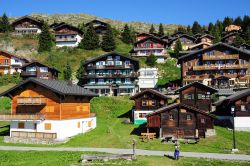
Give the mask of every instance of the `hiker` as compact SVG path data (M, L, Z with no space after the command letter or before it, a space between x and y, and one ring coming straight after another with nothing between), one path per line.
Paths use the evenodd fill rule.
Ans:
M175 160L178 160L179 159L180 147L177 141L176 142L174 148L175 148L174 155Z

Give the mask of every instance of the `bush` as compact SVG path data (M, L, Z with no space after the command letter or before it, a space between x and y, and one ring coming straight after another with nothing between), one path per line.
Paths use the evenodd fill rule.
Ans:
M155 55L152 54L150 55L146 58L146 64L151 67L154 67L156 64L157 57L156 59Z
M19 73L16 73L12 75L9 74L3 75L0 77L0 86L6 85L12 83L16 84L22 81L21 80Z
M10 113L11 111L11 99L7 97L1 97L0 100L0 113Z

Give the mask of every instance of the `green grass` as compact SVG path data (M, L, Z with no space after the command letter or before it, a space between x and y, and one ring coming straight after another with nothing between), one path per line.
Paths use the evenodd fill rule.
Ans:
M74 137L67 143L53 146L66 147L96 147L119 148L132 148L132 141L134 138L137 142L137 148L143 149L154 150L173 151L173 144L163 144L157 139L147 142L141 142L138 135L133 134L135 130L140 126L136 125L130 124L125 124L121 123L126 119L126 113L133 107L133 102L127 97L99 97L91 100L91 111L97 113L97 128L89 132L84 134L80 134ZM230 149L232 148L232 132L224 128L216 126L216 136L210 137L205 139L201 139L198 144L181 144L181 151L203 152L224 153L231 153ZM246 154L250 154L249 132L236 132L236 140L237 146L241 153ZM3 134L0 137L0 145L9 145L24 146L21 144L7 144L2 142L3 138ZM0 127L0 133L9 129L6 127L3 128ZM50 145L24 145L27 146L52 146ZM7 124L2 122L1 121L0 126L4 126Z
M0 164L2 166L18 166L22 165L29 166L39 165L48 166L68 166L71 164L80 164L80 156L83 154L93 154L93 152L59 152L47 151L43 152L31 151L24 152L20 151L0 151L0 159L1 157ZM239 166L246 166L250 164L250 162L240 161L227 161L219 160L188 158L181 158L177 161L170 158L165 157L147 156L137 156L137 159L133 161L126 161L122 160L114 161L95 161L88 164L95 165L103 165L107 166L111 165L134 166L177 166L175 165L182 166L190 165L197 166L215 166L219 165L232 166L238 165Z

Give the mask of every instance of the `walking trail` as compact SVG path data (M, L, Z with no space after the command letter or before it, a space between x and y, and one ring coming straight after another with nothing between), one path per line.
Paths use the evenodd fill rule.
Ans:
M120 154L132 154L132 149L126 149L106 148L85 148L77 147L79 148L67 147L31 147L11 146L0 146L0 150L27 151L68 151L97 152L102 152ZM210 153L190 152L182 152L181 151L180 156L186 157L201 158L206 158L224 160L239 160L250 161L250 155L238 154L230 154ZM148 150L136 149L136 155L155 156L165 156L163 155L173 156L173 152L165 151L158 151Z

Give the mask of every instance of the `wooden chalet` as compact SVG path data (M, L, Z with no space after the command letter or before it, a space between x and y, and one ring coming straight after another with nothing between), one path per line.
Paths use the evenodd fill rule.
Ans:
M102 21L98 20L94 19L96 20L93 20L85 24L86 27L91 26L93 26L97 34L104 34L107 29L108 24Z
M0 75L9 74L20 73L21 71L20 69L24 64L29 62L28 60L24 58L9 52L2 50L0 50Z
M232 25L230 25L226 27L225 28L225 32L237 31L241 31L241 27L236 25L230 24Z
M235 128L236 130L245 131L250 131L250 122L249 124L250 118L250 89L247 89L236 92L235 94L234 94L219 101L213 104L216 106L216 111L212 114L215 114L220 120L226 122L224 121L229 120L230 123L229 124L232 122L233 116L231 112L231 107L235 107L235 111L234 120ZM229 127L233 126L232 125L232 123L230 126L226 126Z
M96 118L90 111L90 99L98 95L92 92L91 92L69 82L54 80L49 80L34 78L29 78L10 89L0 94L2 96L10 97L12 101L11 110L11 114L0 114L0 121L10 121L10 138L23 139L52 139L64 139L90 130L96 127Z
M142 40L151 36L155 36L154 35L147 33L140 33L136 35L136 41L138 41Z
M179 31L176 32L170 36L173 38L180 37L180 36L185 34L185 32Z
M201 36L196 38L195 43L198 43L196 44L201 43L206 43L213 44L214 37L213 36L208 34L205 34Z
M168 138L166 139L172 138L177 139L182 138L186 139L197 138L204 138L214 134L214 120L215 116L211 115L192 106L181 103L177 103L169 105L163 107L148 115L147 116L147 132L156 131L158 134L159 138Z
M77 47L80 42L81 42L83 33L80 29L71 25L64 23L59 24L55 25L53 29L55 34L55 39L57 48L58 47L65 47L63 46L70 47Z
M181 76L183 84L184 85L197 81L209 86L213 87L217 89L237 89L241 88L248 87L250 80L250 63L249 65L250 59L250 54L246 51L229 45L224 43L218 43L200 50L194 51L188 54L181 56L178 60L178 62L181 66Z
M175 46L176 43L178 39L180 39L183 49L183 50L187 50L187 49L195 44L195 40L197 39L187 34L181 34L183 35L178 35L178 36L173 38L169 40L168 45L170 49L174 50Z
M224 37L221 38L221 41L225 43L230 45L233 44L237 36L241 36L243 35L239 32L237 31L235 32L231 32L227 33Z
M165 95L155 90L151 89L148 89L136 94L129 99L135 101L135 107L132 112L132 115L134 124L143 124L147 122L147 120L146 116L151 113L160 108L168 104L168 97Z
M38 20L30 16L24 16L19 18L15 20L13 20L15 21L11 23L13 24L11 24L14 29L16 33L23 34L36 34L41 33L42 25L43 27L44 22L40 20Z
M190 47L189 47L187 51L194 51L203 49L208 47L212 45L212 44L204 42L202 42L197 44L196 44Z
M22 71L20 75L24 80L28 78L33 77L45 79L57 79L58 77L58 73L60 73L60 71L59 71L53 67L51 67L40 62L36 61L30 63L28 63L24 65L20 68Z
M130 52L132 57L146 57L152 54L156 56L158 64L159 63L164 63L166 56L165 57L166 52L165 48L166 46L166 42L157 37L151 36L148 37L134 43L134 47Z

